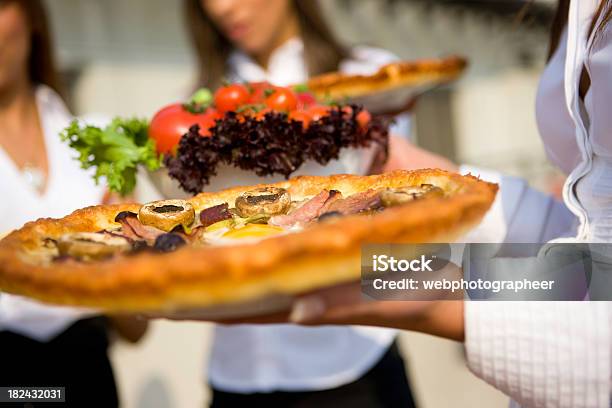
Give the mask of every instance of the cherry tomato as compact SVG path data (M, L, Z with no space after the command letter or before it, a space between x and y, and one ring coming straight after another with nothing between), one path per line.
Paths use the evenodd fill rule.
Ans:
M281 111L288 112L296 109L297 105L297 98L293 91L287 88L277 87L274 92L265 99L265 104L270 108L277 111Z
M362 110L357 114L356 119L358 123L358 125L362 128L366 128L369 124L371 120L371 115L368 111L364 110Z
M248 101L249 104L263 104L266 98L268 93L274 90L274 86L267 82L253 82L246 87L250 90L250 95Z
M317 120L324 116L328 115L331 108L328 106L318 105L316 105L311 107L308 111L312 118L312 120Z
M290 120L294 120L302 123L303 129L307 129L312 119L312 117L310 113L305 111L296 110L289 113L288 117Z
M297 94L298 103L297 104L298 109L306 109L316 104L317 103L316 99L312 93L308 92L301 92Z
M185 109L183 104L175 103L165 107L156 113L150 123L148 132L149 137L156 141L156 148L159 153L173 153L182 136L188 132L189 128L195 124L200 125L200 133L205 136L210 135L209 128L215 125L215 120L223 117L220 113L213 109L209 109L203 113L192 113Z
M214 95L214 102L216 109L223 113L230 111L235 111L242 105L248 103L249 97L249 93L246 87L241 84L232 84L219 88Z
M370 122L371 120L371 115L368 111L364 110L361 110L356 116L356 120L360 128L366 128ZM353 111L352 107L348 106L342 107L342 111L350 115L352 115Z

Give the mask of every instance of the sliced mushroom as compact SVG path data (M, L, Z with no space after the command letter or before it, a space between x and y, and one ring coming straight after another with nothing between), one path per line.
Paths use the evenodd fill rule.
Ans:
M430 184L423 184L420 186L412 186L395 189L389 189L382 191L380 196L383 205L386 207L394 206L404 204L408 202L427 197L444 197L444 191L440 188Z
M195 211L193 206L188 202L184 200L174 199L169 200L164 200L156 201L143 205L139 211L138 218L142 224L151 226L167 232L171 231L178 225L190 226L195 221Z
M245 192L236 199L235 204L237 210L240 216L245 218L260 214L271 216L286 213L291 204L290 194L286 189L274 187L266 187L252 190Z
M126 238L119 236L103 233L81 232L62 235L57 242L57 246L60 256L68 256L84 260L94 260L106 258L115 254L129 251L132 247L130 241Z

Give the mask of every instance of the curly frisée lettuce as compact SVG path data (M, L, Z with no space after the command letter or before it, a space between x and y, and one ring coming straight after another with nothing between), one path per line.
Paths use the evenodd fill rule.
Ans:
M148 137L148 121L134 118L130 119L115 118L110 124L103 128L87 125L82 125L75 119L60 135L61 139L66 142L79 153L78 159L84 169L95 168L94 178L97 184L100 178L105 178L110 190L125 196L134 190L136 183L136 174L138 165L144 165L148 170L152 171L159 168L162 160L160 155L156 152L154 141Z

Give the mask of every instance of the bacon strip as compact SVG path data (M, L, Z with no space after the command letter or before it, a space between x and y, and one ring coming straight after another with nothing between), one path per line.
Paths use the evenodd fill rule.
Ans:
M367 190L365 192L354 194L346 198L336 200L329 205L325 210L325 212L338 212L344 215L354 214L360 212L376 208L381 205L380 192L373 190Z
M135 214L131 215L127 215L117 219L117 220L122 226L121 234L133 240L145 240L149 245L153 245L157 237L165 233L166 232L153 227L144 225L140 222Z
M231 219L233 217L229 211L229 206L226 202L222 204L216 205L205 209L200 212L200 218L203 228L213 224L227 219Z
M327 190L324 190L309 200L300 207L296 209L293 213L286 215L277 215L270 218L268 224L284 227L289 227L298 223L305 223L311 220L317 216L319 211L323 206L329 197L331 192Z
M149 244L152 245L155 241L157 237L165 233L165 232L156 228L149 226L144 225L136 218L128 218L127 222L134 232L137 235L143 239Z
M274 216L269 220L268 224L284 227L290 227L297 224L305 224L316 218L322 213L321 211L330 203L341 197L341 193L335 190L323 190L322 192L312 198L292 213L287 215L280 215Z
M319 210L317 216L319 216L329 211L330 206L332 206L336 201L344 199L342 195L339 191L335 190L331 190L329 198L328 198L323 206Z

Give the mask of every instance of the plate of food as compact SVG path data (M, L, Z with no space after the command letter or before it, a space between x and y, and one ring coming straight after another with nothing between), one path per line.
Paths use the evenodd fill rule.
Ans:
M93 308L110 312L174 313L179 315L218 318L236 317L267 312L286 306L291 297L313 290L354 281L360 279L360 248L364 243L431 242L448 242L457 238L479 222L494 200L497 187L471 176L463 176L439 170L394 171L372 176L341 175L323 176L300 176L278 183L236 187L216 192L203 192L189 199L171 199L142 204L116 204L84 208L60 219L41 219L27 224L0 241L0 290L30 297L49 303Z
M358 104L373 113L380 114L396 113L402 111L414 98L423 93L456 80L462 75L467 67L467 59L457 56L451 56L444 58L394 62L383 66L377 71L370 75L351 75L338 72L330 73L311 78L307 83L308 89L318 98L323 99L342 100L346 102Z
M466 66L465 60L456 56L444 59L391 63L370 76L330 74L314 78L305 84L283 87L264 82L227 84L212 92L207 89L199 89L188 101L173 103L163 107L150 119L119 117L103 128L75 121L61 135L77 152L83 168L94 168L96 181L105 179L110 189L124 196L133 192L137 185L137 168L144 168L148 179L163 196L170 198L187 197L205 190L216 191L230 186L277 182L297 175L366 174L381 169L387 157L389 117L376 112L389 113L384 104L406 103L409 98L404 93L420 92L457 78ZM381 103L370 103L377 98Z
M472 177L448 173L440 170L402 171L380 175L363 176L386 159L389 122L357 105L321 99L303 87L278 87L267 83L227 84L214 93L202 88L187 102L164 106L150 119L116 118L104 128L74 121L61 136L76 151L83 168L93 169L96 182L104 180L110 190L129 198L142 181L141 169L158 189L162 199L143 204L117 204L85 208L60 219L42 219L27 224L0 241L0 290L31 297L48 303L92 308L110 312L138 312L215 319L259 315L287 308L295 295L360 279L360 245L371 242L440 242L455 239L479 221L493 201L497 187Z
M187 197L205 190L213 191L237 185L277 182L296 175L365 174L385 162L387 152L389 120L370 113L357 105L317 99L314 94L302 87L281 87L260 81L259 83L229 84L221 87L213 93L206 89L198 90L189 101L173 103L162 108L150 119L117 117L105 127L95 127L75 120L62 134L63 139L76 151L83 167L95 169L95 181L105 180L110 190L125 196L133 192L139 181L137 169L142 168L163 196L171 198Z

